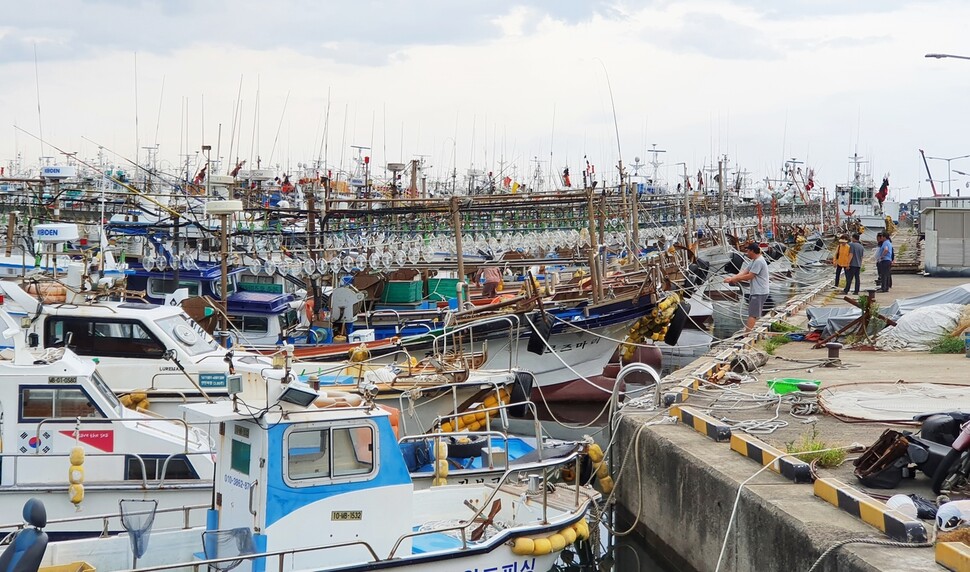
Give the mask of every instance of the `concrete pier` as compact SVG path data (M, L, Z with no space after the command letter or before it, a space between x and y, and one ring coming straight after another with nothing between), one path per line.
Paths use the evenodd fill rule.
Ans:
M732 353L751 347L768 335L767 324L780 318L797 325L805 323L805 305L846 304L828 283L784 314L765 318L751 337L699 360L666 378L668 399L682 400L681 422L674 424L646 424L674 412L670 410L637 412L628 408L619 424L613 460L615 468L617 512L622 530L630 526L676 569L688 571L808 571L825 551L848 539L867 539L881 545L850 543L833 549L815 570L845 572L970 570L959 565L940 566L933 548L912 545L934 540L933 524L912 519L888 508L870 494L918 493L933 500L928 478L922 474L894 490L865 491L853 476L851 462L807 476L806 466L790 466L757 472L813 426L834 446L871 445L889 424L883 423L847 424L819 412L811 425L787 416L788 425L770 434L749 436L734 428L735 441L725 437L733 431L710 407L715 397L691 389L690 376L728 361ZM778 356L763 369L758 383L751 383L745 391L765 393L764 379L779 377L806 377L822 380L823 387L856 382L930 381L970 385L970 361L962 355L931 355L925 352L883 352L842 350L843 368L800 367L792 360L818 360L826 357L826 349L813 350L808 342L794 342L777 348ZM897 298L910 297L959 285L966 280L928 278L917 275L895 276L893 291L876 298L883 309ZM777 418L774 406L732 414L732 420ZM873 263L863 275L863 288L875 280ZM889 545L899 541L906 547ZM725 549L718 565L725 537Z

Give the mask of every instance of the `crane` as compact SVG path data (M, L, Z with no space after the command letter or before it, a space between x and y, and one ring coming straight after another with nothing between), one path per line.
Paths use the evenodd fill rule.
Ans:
M928 176L928 180L931 186L933 197L941 196L936 191L934 182L929 168L927 159L923 150L919 148L919 151L923 160L926 171Z

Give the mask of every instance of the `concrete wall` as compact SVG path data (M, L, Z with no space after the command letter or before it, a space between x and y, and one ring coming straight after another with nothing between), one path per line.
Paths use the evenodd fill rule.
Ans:
M759 465L732 451L726 443L717 443L682 425L659 425L644 428L640 434L638 449L632 453L617 482L618 513L639 521L636 532L678 570L705 572L715 570L726 528L740 483L757 472ZM796 485L766 470L744 488L721 569L722 572L808 570L822 552L838 540L853 537L886 538L876 530L814 497L811 485ZM940 570L934 562L931 549L895 548L854 545L837 549L818 570L829 572L855 572ZM640 423L637 416L627 416L621 421L613 463L618 466L634 442ZM641 474L639 483L635 464L639 465Z

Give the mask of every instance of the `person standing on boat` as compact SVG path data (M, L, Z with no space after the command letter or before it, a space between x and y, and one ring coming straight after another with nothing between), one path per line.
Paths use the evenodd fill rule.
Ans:
M484 279L482 290L482 297L490 299L495 297L498 285L502 282L502 274L498 267L492 266L485 266L480 269L478 275L477 279Z
M860 236L857 232L852 235L852 241L849 245L850 255L850 260L849 265L846 269L846 285L843 291L843 295L848 294L853 281L855 281L854 294L858 295L860 288L860 278L862 262L864 255L864 248L860 241Z
M840 277L844 270L848 282L849 271L848 270L851 259L851 252L847 235L840 235L833 258L833 264L835 267L835 288L839 288Z
M746 255L750 261L739 273L725 279L725 283L732 284L750 281L748 316L745 329L750 332L763 313L764 305L768 297L770 284L768 266L757 243L751 243L746 246Z

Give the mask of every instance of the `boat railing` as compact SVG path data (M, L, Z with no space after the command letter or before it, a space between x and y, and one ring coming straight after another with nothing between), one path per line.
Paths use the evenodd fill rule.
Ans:
M193 560L190 564L185 562L172 564L166 564L134 569L129 572L154 572L184 569L190 565L195 569L210 569L209 565L242 561L253 561L272 558L277 559L277 569L281 572L286 569L285 558L296 554L321 551L352 546L362 546L368 551L372 558L371 562L377 562L381 560L371 545L365 541L358 540L345 542L308 547L284 549L251 554L200 560Z
M466 437L486 437L488 445L488 469L495 469L491 443L493 437L501 439L505 445L505 451L508 452L509 436L501 431L485 430L487 431L467 431L448 433L437 432L419 435L405 436L399 440L399 444L403 444L406 442L426 442L430 440L434 440L434 450L438 450L440 442L444 439ZM505 468L508 468L510 460L506 454ZM435 476L438 476L438 471L436 467L434 470Z
M430 393L440 391L446 391L451 394L452 402L452 407L455 414L459 414L458 390L467 387L480 387L484 385L489 386L488 391L494 392L497 399L501 400L501 389L505 385L490 379L482 379L473 381L466 381L458 383L449 383L432 386L423 386L416 389L417 392L423 393ZM405 400L411 400L413 395L412 390L401 391L398 397L399 405L398 409L402 412L401 419L405 433L407 433L407 418L410 416L403 413L412 409L405 404ZM507 422L507 418L504 418L503 412L503 421Z
M72 417L58 418L45 418L39 421L37 425L35 435L39 443L41 439L41 430L45 424L74 424L76 429L85 424L100 426L117 423L128 423L143 424L150 427L152 423L166 423L180 425L183 430L182 449L184 454L197 452L189 450L190 444L196 446L212 446L207 435L204 439L199 429L191 426L182 418L156 416L137 417L128 417L112 419ZM38 455L43 454L38 447L33 454ZM189 439L190 434L194 436L193 440Z
M111 529L110 522L115 519L119 521L119 527L123 515L119 512L107 514L75 516L47 520L46 528L54 529L63 524L101 521L102 537L106 537ZM154 514L183 513L183 522L179 529L186 530L193 527L191 516L194 511L205 511L212 508L209 504L202 505L189 505L178 507L159 508L155 510L125 512L125 516L133 516ZM0 524L0 530L20 530L30 525L23 522ZM9 536L3 540L8 540Z
M485 428L484 433L492 433L491 424L492 412L498 413L507 426L507 415L510 407L523 407L531 414L539 459L542 460L542 449L541 445L542 437L540 424L535 403L529 401L522 403L502 403L494 406L484 407L467 412L440 416L435 420L434 427L441 427L442 422L456 420L464 415L481 413L485 413ZM432 435L454 436L456 434L480 434L484 432L466 431L436 433ZM489 450L489 468L493 468L492 463L492 454ZM506 452L508 450L506 437ZM413 436L419 438L422 436Z
M487 317L457 326L444 328L440 334L433 335L432 348L434 354L439 355L448 351L448 340L467 331L470 337L469 344L474 345L475 328L480 328L494 324L503 324L508 328L509 348L509 369L513 368L517 349L518 333L520 329L520 320L518 314L507 314L507 315ZM453 345L459 345L455 341Z
M169 463L172 459L181 455L215 455L215 450L206 450L202 451L170 453L164 456L159 479L149 479L147 468L144 458L145 454L127 452L85 453L85 458L128 458L136 460L141 468L141 474L140 485L143 490L159 490L163 488L175 486L170 482L166 482ZM44 481L40 482L32 481L20 482L20 459L35 459L39 457L47 459L54 459L58 458L69 459L70 453L43 453L39 455L35 453L18 454L10 453L4 453L2 457L4 461L12 462L13 482L11 486L35 485L46 486L52 483ZM125 483L138 483L139 479L113 479L108 482L112 484ZM186 480L181 484L211 483L211 481L196 479ZM87 485L96 484L96 482L86 481ZM28 471L33 475L37 471ZM151 458L158 458L162 455L156 456Z
M413 532L402 535L393 546L387 560L394 558L397 551L405 540L423 535L452 531L459 531L462 543L462 550L467 549L467 533L470 526L478 524L482 514L491 507L494 500L501 488L512 476L531 471L542 471L542 525L548 524L548 515L549 469L573 462L575 479L574 509L580 506L581 485L579 475L581 456L580 451L574 451L568 455L552 460L538 461L507 468L496 484L483 486L492 487L492 491L472 517L462 521L457 525L444 528L439 528Z
M311 364L320 366L314 371L308 374L306 369L302 370L301 375L333 375L352 367L367 365L378 363L382 365L388 365L386 362L387 358L399 355L404 356L404 361L398 364L407 368L408 375L412 375L413 369L411 362L412 354L405 349L401 348L393 351L370 357L361 361L352 362L348 361L333 364L328 367L322 367L329 365L325 362L297 362L294 366L295 370L297 365L302 366ZM271 366L263 369L273 369ZM399 363L394 362L391 366Z

